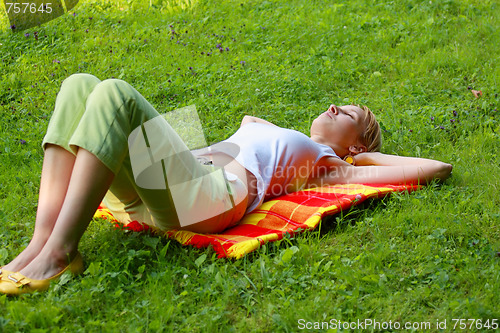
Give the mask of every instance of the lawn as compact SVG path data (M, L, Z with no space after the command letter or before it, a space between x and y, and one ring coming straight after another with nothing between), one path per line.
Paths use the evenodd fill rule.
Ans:
M500 7L496 0L293 1L129 0L82 0L72 11L39 27L13 33L2 10L0 33L0 266L10 261L28 244L33 231L43 154L40 146L62 81L75 72L91 73L102 79L115 77L128 81L162 113L195 104L209 144L225 139L236 130L244 114L256 116L307 134L311 121L331 104L367 104L375 113L383 128L383 153L438 159L453 164L453 176L442 184L432 184L414 194L397 194L324 220L318 230L266 245L240 260L217 259L214 251L184 247L173 241L151 235L122 232L103 220L93 220L80 245L87 269L79 278L64 277L47 292L14 298L0 297L0 332L163 332L291 332L311 328L315 331L350 331L338 322L373 322L363 330L377 330L374 322L390 331L407 323L417 331L493 331L500 323L500 164L499 29Z

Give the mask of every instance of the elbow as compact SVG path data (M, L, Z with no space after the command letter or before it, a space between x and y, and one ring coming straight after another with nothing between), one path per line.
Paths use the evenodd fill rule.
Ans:
M240 127L251 122L255 122L254 121L253 117L246 115L245 115L242 120Z
M442 181L446 179L451 175L453 167L451 164L445 163L440 163L439 169L436 174L435 177L437 179Z

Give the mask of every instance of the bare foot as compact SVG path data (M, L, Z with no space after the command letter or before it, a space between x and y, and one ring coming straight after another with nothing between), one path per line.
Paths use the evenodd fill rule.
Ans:
M22 269L19 272L23 275L29 278L37 280L42 280L50 278L59 273L65 268L67 267L76 254L71 256L64 254L54 253L50 254L46 253L49 251L43 251L27 265Z
M6 265L2 267L2 269L13 272L18 272L29 264L40 252L41 248L30 244L19 254L16 258Z

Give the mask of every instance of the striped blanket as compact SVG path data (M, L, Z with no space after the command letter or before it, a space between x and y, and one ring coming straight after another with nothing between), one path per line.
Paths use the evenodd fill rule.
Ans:
M339 184L304 190L286 195L263 203L259 208L248 214L235 226L219 234L200 234L183 230L172 230L159 232L165 236L174 239L184 245L192 245L198 248L212 246L217 253L219 257L240 258L258 248L265 243L282 239L286 234L290 235L317 227L323 217L335 214L361 203L369 198L381 198L392 192L411 191L418 189L418 186L408 185L360 184ZM118 222L107 209L100 207L95 214L94 218L103 218L112 221L118 226ZM133 221L122 227L135 231L143 231L150 230L150 227L137 221Z

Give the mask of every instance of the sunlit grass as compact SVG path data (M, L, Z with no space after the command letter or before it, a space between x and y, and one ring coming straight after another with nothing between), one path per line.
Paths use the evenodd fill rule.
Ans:
M299 318L311 321L374 319L381 321L435 321L454 318L499 319L500 230L499 103L499 7L495 1L402 1L390 2L344 1L333 4L328 1L83 1L72 11L47 24L17 33L0 30L0 266L10 260L28 244L32 233L43 154L40 147L61 81L71 74L84 71L104 79L114 77L129 81L162 113L195 104L208 144L224 139L234 132L246 113L307 134L311 121L331 104L358 103L369 105L382 123L385 153L440 159L454 165L453 176L443 185L433 185L411 195L399 194L326 220L318 231L267 245L239 261L219 260L213 251L188 248L162 238L114 230L106 221L93 221L80 246L88 269L82 277L61 279L49 292L12 299L0 296L0 331L208 331L297 331ZM472 89L484 92L481 98L475 98Z

